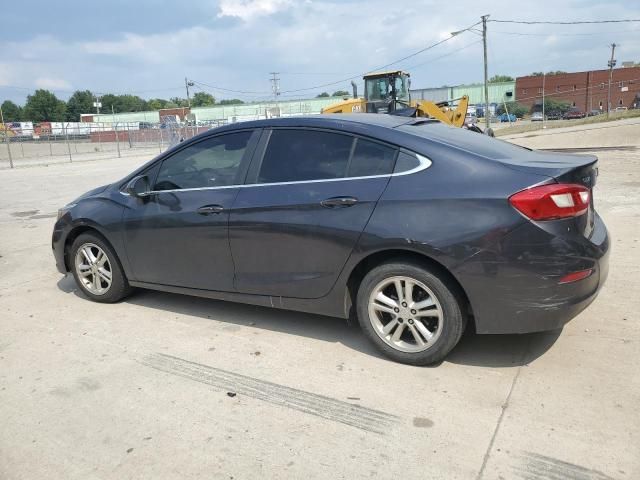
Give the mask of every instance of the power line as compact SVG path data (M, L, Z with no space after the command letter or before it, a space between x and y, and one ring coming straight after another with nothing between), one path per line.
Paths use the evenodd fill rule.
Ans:
M326 83L304 88L283 91L280 93L292 93L313 90L335 85L361 77L371 72L384 69L402 62L410 58L412 58L418 55L436 47L452 39L456 35L451 35L437 42L401 58L387 64L370 69L360 74L351 76L337 81ZM477 22L472 25L460 31L461 32L469 30L482 22Z
M422 66L426 64L434 62L447 57L454 54L466 49L472 46L482 43L482 40L477 40L473 42L466 45L462 47L451 51L443 55L434 58L428 59L423 62L409 66L405 67L408 71Z
M205 83L197 80L190 79L195 83L209 88L215 90L234 93L245 94L256 94L261 95L271 93L268 91L247 91L230 89L211 85Z
M608 20L580 21L532 21L510 20L505 20L493 19L488 22L504 23L533 25L538 24L563 25L595 24L622 23L629 23L640 22L640 19L630 19Z
M553 32L545 33L532 33L518 32L504 31L492 30L491 33L494 34L499 34L521 36L543 36L545 37L553 35L554 36L587 36L606 35L630 33L640 33L640 30L629 30L609 31L599 32L577 33L557 33Z

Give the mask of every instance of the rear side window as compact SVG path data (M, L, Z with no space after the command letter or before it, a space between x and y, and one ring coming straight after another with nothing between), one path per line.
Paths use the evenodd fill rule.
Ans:
M288 182L299 181L343 178L346 174L352 146L354 140L351 136L328 132L309 130L273 130L259 172L257 182L262 183Z
M357 177L390 174L393 169L396 149L388 146L383 145L359 138L357 141L353 156L349 165L347 176L352 177Z
M399 173L406 172L418 167L420 165L420 161L418 159L415 154L409 154L405 152L400 152L395 166L394 173Z

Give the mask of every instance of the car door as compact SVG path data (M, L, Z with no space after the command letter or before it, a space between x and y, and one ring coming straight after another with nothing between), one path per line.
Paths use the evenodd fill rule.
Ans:
M312 129L282 129L266 130L248 175L249 184L241 188L230 215L230 243L235 266L235 287L238 292L287 297L318 298L327 294L331 289L371 215L376 203L387 185L397 154L397 148L370 140L332 131Z
M130 197L123 216L125 248L135 281L199 289L227 291L233 290L233 268L228 239L229 209L235 200L240 184L244 182L250 158L257 142L259 131L245 130L209 137L185 147L154 165L149 173L152 191L143 198Z

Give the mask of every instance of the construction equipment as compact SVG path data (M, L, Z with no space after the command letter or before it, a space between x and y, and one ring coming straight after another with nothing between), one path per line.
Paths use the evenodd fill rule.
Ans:
M358 97L356 84L352 81L353 93L353 98L345 99L322 110L322 114L337 113L384 113L404 116L429 117L449 125L468 128L475 131L482 132L476 125L466 125L465 121L469 100L466 95L451 102L440 102L436 103L426 100L411 100L409 92L410 82L410 74L399 70L368 74L364 76L365 88L364 98ZM449 104L457 101L455 108Z

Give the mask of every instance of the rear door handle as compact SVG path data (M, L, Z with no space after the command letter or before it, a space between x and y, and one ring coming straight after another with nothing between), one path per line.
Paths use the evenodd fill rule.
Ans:
M206 205L197 209L197 213L201 215L207 215L216 214L222 212L225 208L220 205Z
M342 196L338 197L333 197L323 200L321 203L322 206L328 208L344 208L349 207L354 205L358 202L357 198L349 196Z

